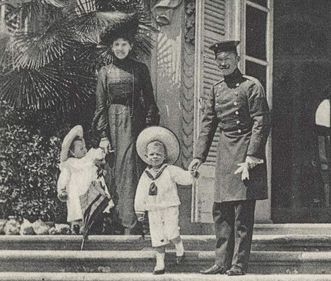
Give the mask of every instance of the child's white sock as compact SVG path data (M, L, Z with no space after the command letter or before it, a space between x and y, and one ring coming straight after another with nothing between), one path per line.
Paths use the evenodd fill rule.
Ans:
M183 256L184 254L184 249L182 239L180 239L180 241L176 243L175 242L176 256Z
M155 270L163 270L165 267L165 261L164 263L165 257L165 253L162 253L156 252L156 265L154 269Z

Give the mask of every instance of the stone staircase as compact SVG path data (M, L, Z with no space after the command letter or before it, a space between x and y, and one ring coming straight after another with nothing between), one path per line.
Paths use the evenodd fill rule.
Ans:
M169 245L166 257L167 271L164 276L155 276L151 274L154 264L154 254L151 248L149 236L144 240L138 236L90 236L85 245L85 251L80 251L81 236L0 236L0 280L44 280L82 280L86 281L99 280L219 280L220 276L205 276L198 273L200 269L212 265L214 260L214 236L204 235L183 235L187 258L181 266L175 266L175 253L173 247ZM222 276L222 280L234 279L241 280L331 280L331 225L325 224L291 224L287 225L265 224L255 225L249 272L246 276L238 277L232 277Z

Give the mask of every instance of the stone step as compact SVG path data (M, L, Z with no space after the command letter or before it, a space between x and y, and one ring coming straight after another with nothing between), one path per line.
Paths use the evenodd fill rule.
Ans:
M113 281L117 280L126 281L150 281L154 280L165 281L212 281L220 280L225 281L229 280L234 281L233 277L229 277L225 275L216 275L208 276L199 274L185 273L168 273L159 276L155 276L150 273L114 273L110 274L104 273L49 273L51 272L43 273L39 273L33 272L29 273L25 272L8 272L0 274L0 281ZM235 281L327 281L331 280L331 275L325 274L314 275L304 274L277 274L267 275L247 274L247 275L235 277Z
M298 235L296 234L303 235L320 235L327 234L331 233L331 224L325 223L294 223L290 224L254 224L254 233L260 235Z
M310 235L300 235L296 234L280 235L261 235L257 234L253 236L252 249L256 251L262 250L267 251L326 251L331 250L331 231L330 234ZM41 236L0 236L0 250L80 250L82 236L65 235L53 236L49 235ZM142 250L151 248L150 236L146 236L144 240L139 236L109 236L90 236L86 242L84 248L86 250ZM214 250L215 244L215 235L183 235L184 246L186 250L193 250L210 251ZM171 244L169 247L172 248Z
M154 265L154 252L149 250L141 251L64 251L60 250L56 251L42 250L43 251L29 250L24 251L16 250L4 250L0 252L0 272L16 272L84 272L88 273L107 272L151 272ZM249 272L256 274L284 274L289 273L298 274L331 274L331 252L304 252L298 251L294 252L278 251L253 251L250 260ZM175 265L175 254L173 251L166 254L167 272L172 273L188 272L194 273L213 264L214 260L214 251L187 251L185 262L181 265Z

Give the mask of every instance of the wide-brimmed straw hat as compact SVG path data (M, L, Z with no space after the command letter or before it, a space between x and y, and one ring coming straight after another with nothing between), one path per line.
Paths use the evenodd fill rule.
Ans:
M180 150L179 142L175 134L170 130L166 128L159 126L152 126L143 130L139 135L137 139L136 146L137 152L139 156L144 162L148 164L148 161L146 155L146 149L148 144L154 141L159 141L163 143L166 149L167 155L166 163L172 164L176 162L178 158Z
M83 129L81 125L75 125L77 126L73 127L65 137L62 144L60 156L60 161L63 162L67 160L68 158L69 150L72 143L76 138L80 138L83 139Z

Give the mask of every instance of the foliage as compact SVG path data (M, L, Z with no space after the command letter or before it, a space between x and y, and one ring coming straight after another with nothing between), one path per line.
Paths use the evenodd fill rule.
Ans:
M2 217L6 217L9 215L15 215L23 217L33 221L39 218L46 220L54 220L59 214L63 220L65 208L60 206L56 197L56 182L58 171L57 167L60 145L60 138L53 136L49 138L38 135L34 130L28 130L28 126L25 125L26 117L30 115L26 112L16 112L6 106L2 106L1 111L0 150L0 196L2 213ZM3 121L7 121L5 126Z
M33 221L39 218L61 222L66 221L66 208L56 197L56 182L58 174L58 160L61 141L70 128L78 124L83 125L88 147L95 144L90 127L94 106L95 79L97 70L103 65L112 62L110 46L99 46L100 34L113 31L119 24L138 18L139 26L136 38L136 55L150 51L152 45L151 34L153 30L150 20L143 7L143 0L12 0L0 2L11 8L9 18L19 18L16 31L9 30L5 33L0 34L0 208L0 216L5 217L12 215L18 215Z
M139 24L135 45L140 52L148 52L152 45L151 36L152 26L143 6L143 0L79 0L75 1L61 0L18 0L13 2L7 1L13 8L12 13L20 15L21 19L20 27L15 33L11 34L0 59L0 68L4 71L0 76L0 98L16 108L30 108L40 110L52 108L58 111L67 112L73 109L87 104L94 93L95 87L95 74L99 67L110 62L113 58L109 46L103 46L99 45L100 34L107 32L113 32L119 24L137 19ZM24 26L25 21L28 25Z

